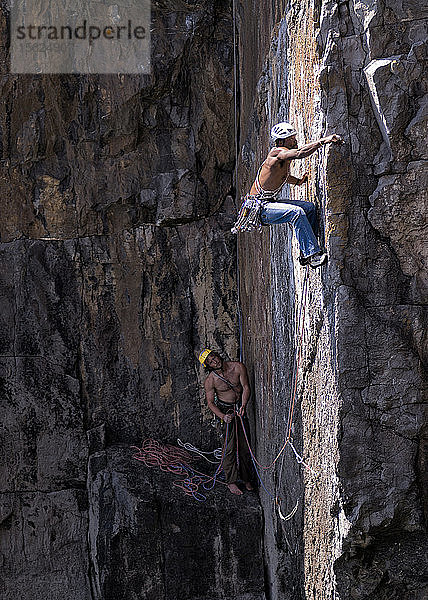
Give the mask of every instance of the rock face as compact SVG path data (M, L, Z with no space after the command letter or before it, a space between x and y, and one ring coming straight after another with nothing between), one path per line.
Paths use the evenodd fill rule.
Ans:
M297 263L298 247L287 226L270 227L259 234L241 234L239 242L244 357L253 375L256 410L257 451L260 462L268 466L286 440L294 380L295 355L302 349L291 438L273 468L263 472L264 485L279 500L281 515L295 514L282 521L276 504L267 494L261 495L265 516L265 545L269 598L385 600L390 598L423 599L428 592L426 581L426 431L424 427L424 403L426 351L426 243L427 169L425 136L427 117L427 15L419 2L338 2L302 0L288 4L276 2L276 12L264 11L255 29L253 10L242 2L239 9L240 51L245 66L241 79L242 109L239 177L241 193L246 192L269 147L268 131L278 120L290 120L298 127L300 143L334 132L344 136L344 146L329 146L293 168L297 175L309 170L310 185L290 191L292 198L314 200L319 210L322 240L328 250L329 262L322 270L306 272ZM248 65L248 46L258 60ZM312 470L299 464L293 448Z
M185 598L223 598L236 597L242 600L263 599L263 564L260 559L262 532L259 504L255 496L248 498L244 509L229 493L207 494L208 502L200 504L182 494L180 490L171 487L170 475L141 469L137 462L130 466L128 449L115 448L92 454L89 466L88 487L90 503L89 524L93 597L110 599L142 597L155 600L159 598L178 600Z
M152 3L152 76L12 76L8 73L7 8L1 4L2 103L0 113L2 216L0 226L0 398L1 402L0 587L4 600L231 600L421 600L426 597L427 442L423 416L426 354L426 210L427 20L421 3L409 0L303 0L270 2L161 0ZM238 356L238 274L244 358L251 374L256 456L264 466L260 496L233 497L220 487L199 504L172 486L172 476L134 462L132 447L150 436L172 444L178 437L205 449L220 445L204 400L196 353L207 344ZM345 145L327 147L293 169L311 173L306 189L284 190L285 197L310 199L318 205L321 239L328 251L329 263L319 271L304 271L297 263L298 249L291 230L282 225L234 238L229 232L234 218L233 7L239 42L239 191L245 193L268 149L268 130L275 121L288 118L298 127L300 143L333 132L343 135Z
M229 2L153 2L153 72L151 76L11 76L7 71L7 8L1 10L2 33L1 182L2 202L0 268L2 450L0 512L1 594L4 599L113 599L265 599L261 548L261 510L255 498L240 503L220 488L202 505L172 489L171 476L147 470L133 459L131 447L149 436L174 444L179 437L207 450L220 445L203 399L202 374L195 355L205 345L217 347L235 357L238 345L235 241L229 231L232 222L233 122L231 19Z

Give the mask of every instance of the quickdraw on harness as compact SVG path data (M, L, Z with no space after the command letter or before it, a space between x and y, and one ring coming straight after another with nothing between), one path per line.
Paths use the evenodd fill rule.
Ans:
M240 208L237 219L231 230L232 233L236 234L242 231L252 231L255 229L261 230L262 225L260 219L260 213L266 201L256 195L247 194L246 196L242 198L243 201Z

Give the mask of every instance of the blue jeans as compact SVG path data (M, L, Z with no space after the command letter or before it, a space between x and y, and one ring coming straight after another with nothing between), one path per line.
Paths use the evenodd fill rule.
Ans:
M260 220L263 225L286 223L293 225L300 248L303 256L307 257L321 251L316 236L317 228L316 207L312 202L297 201L279 202L267 202L260 213Z

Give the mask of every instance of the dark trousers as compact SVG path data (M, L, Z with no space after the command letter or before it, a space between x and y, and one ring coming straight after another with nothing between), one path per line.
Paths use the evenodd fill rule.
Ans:
M224 458L223 465L227 484L234 483L239 479L245 482L250 481L253 473L251 457L245 437L240 417L236 415L228 427L227 446ZM250 443L249 425L247 417L245 415L243 419L245 430ZM237 452L239 458L237 460Z

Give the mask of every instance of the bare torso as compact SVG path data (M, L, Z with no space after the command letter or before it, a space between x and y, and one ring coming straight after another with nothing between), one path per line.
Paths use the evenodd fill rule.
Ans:
M240 382L239 365L241 363L226 361L224 361L221 370L217 371L221 377L217 376L215 372L211 372L208 378L210 378L216 394L220 401L229 404L233 404L240 400L243 388ZM222 377L228 380L234 387L232 388L224 381L220 378Z
M262 188L266 191L271 191L280 188L290 174L290 168L291 160L278 160L275 156L280 152L281 148L273 148L269 153L261 168L259 176L259 182ZM254 182L249 193L253 195L257 194L257 189Z

